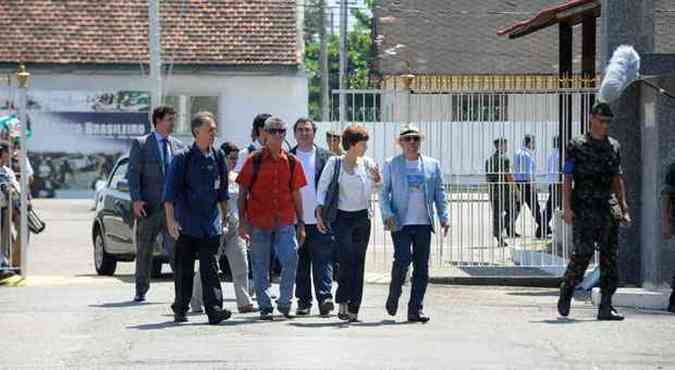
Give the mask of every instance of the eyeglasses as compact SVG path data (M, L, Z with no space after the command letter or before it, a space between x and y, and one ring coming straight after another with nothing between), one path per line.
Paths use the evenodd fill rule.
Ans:
M419 136L406 136L402 138L403 141L408 142L417 142L421 141L421 137Z
M282 128L270 128L265 131L271 134L281 135L285 135L287 130Z

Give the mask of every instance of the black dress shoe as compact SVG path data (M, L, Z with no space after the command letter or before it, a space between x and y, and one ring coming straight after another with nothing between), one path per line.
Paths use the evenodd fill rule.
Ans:
M334 304L332 300L333 299L328 298L319 304L319 309L321 317L322 316L326 316L330 314L334 309Z
M294 317L291 314L291 308L290 306L286 307L282 306L277 306L277 309L285 318L290 319Z
M425 313L421 310L416 311L418 312L410 313L408 315L408 321L411 322L418 322L425 323L429 321L430 317L424 314Z
M179 323L187 322L188 320L185 314L184 313L182 314L174 314L174 322Z
M339 310L337 315L338 319L345 321L349 321L351 318L349 314L348 313L347 304L339 304Z
M597 320L604 321L621 321L625 318L617 312L612 305L612 296L608 294L603 296L602 294L597 317Z
M385 307L387 312L390 316L395 316L397 313L398 303L398 299L396 299L390 295L389 295L386 301Z
M146 295L137 293L134 298L133 301L136 302L144 302L145 300L145 296Z
M597 317L597 320L604 321L621 321L625 318L621 315L615 310L610 306L600 306Z
M299 316L306 316L310 314L311 312L311 307L298 307L296 310L296 315Z
M216 325L220 323L225 320L229 319L231 316L231 312L228 310L224 309L221 311L217 311L213 313L213 314L209 316L208 323L211 325Z
M263 311L261 311L260 314L259 319L265 321L272 321L274 320L273 316L271 312Z
M561 316L566 317L569 315L571 304L572 299L574 291L568 288L566 282L562 282L560 290L560 294L557 306L558 312Z

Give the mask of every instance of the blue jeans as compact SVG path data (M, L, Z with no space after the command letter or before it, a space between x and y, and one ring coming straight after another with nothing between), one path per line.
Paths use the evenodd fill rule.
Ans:
M254 279L258 305L261 312L270 313L274 310L270 298L269 290L270 286L269 274L271 254L273 248L282 266L280 289L280 296L277 302L277 306L285 309L290 308L296 274L298 258L295 225L283 225L270 230L265 230L254 228L252 234L252 253L253 257Z
M362 211L350 212L338 211L334 225L338 267L338 288L336 292L336 302L340 304L348 304L349 312L357 314L360 308L363 294L365 261L371 230L371 223L366 209Z
M298 307L303 308L311 307L312 303L312 280L314 281L315 295L320 305L326 299L332 298L332 280L334 256L334 243L332 235L329 233L324 234L318 231L316 225L305 225L307 237L303 245L298 248L298 266L296 280L296 296L298 299Z
M399 231L391 233L394 246L394 260L392 268L389 295L397 301L400 297L402 292L402 288L409 265L413 262L412 288L408 305L408 313L414 313L423 308L423 301L429 278L429 272L428 263L430 255L430 250L431 234L432 230L430 225L406 225Z

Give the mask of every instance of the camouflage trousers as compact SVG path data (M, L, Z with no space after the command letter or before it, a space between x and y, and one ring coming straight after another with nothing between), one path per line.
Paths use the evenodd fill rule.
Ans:
M502 240L502 231L505 230L509 235L516 230L514 225L516 216L513 211L516 209L515 201L512 196L511 187L502 185L490 184L489 196L492 209L492 214L493 236L499 240Z
M599 252L600 282L600 288L603 295L607 294L613 295L616 290L618 282L617 254L618 248L618 225L612 216L610 211L582 209L575 212L575 218L573 222L573 238L574 248L566 271L563 278L568 287L574 288L583 280L585 272L597 249Z

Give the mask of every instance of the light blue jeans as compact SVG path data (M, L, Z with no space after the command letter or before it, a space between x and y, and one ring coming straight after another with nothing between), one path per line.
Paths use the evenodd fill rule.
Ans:
M290 309L296 275L298 259L295 225L283 225L270 230L265 230L254 228L251 234L254 278L258 307L262 313L272 313L273 307L270 298L270 290L269 272L271 253L271 249L274 248L275 253L282 267L280 287L280 295L277 301L277 307L286 310Z

